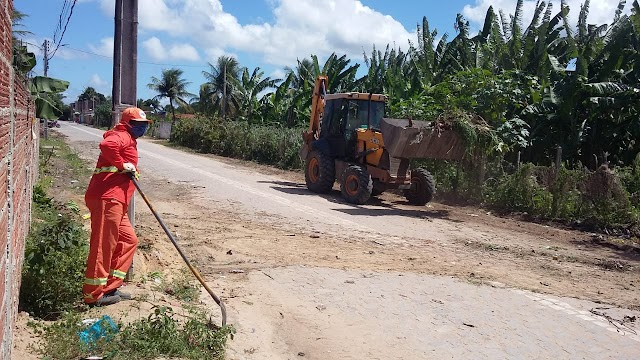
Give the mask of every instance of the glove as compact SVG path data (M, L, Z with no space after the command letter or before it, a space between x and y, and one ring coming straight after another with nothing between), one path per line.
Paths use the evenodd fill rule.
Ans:
M137 173L135 166L131 163L124 163L123 166L123 172Z

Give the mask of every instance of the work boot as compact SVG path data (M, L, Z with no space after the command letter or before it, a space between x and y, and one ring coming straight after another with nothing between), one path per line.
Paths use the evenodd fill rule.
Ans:
M106 294L100 298L94 303L90 304L90 306L106 306L110 305L115 304L121 301L123 299L119 296L113 294L109 295Z
M126 292L122 292L118 289L116 289L104 295L114 296L118 296L122 299L120 300L130 300L132 299L132 295L131 294Z

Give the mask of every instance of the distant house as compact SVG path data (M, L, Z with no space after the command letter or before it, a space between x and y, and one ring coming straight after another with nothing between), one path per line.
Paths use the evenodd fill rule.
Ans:
M91 125L93 125L95 121L95 110L97 106L101 103L99 99L85 99L83 100L79 98L78 101L70 104L72 111L74 115L74 120L80 123Z

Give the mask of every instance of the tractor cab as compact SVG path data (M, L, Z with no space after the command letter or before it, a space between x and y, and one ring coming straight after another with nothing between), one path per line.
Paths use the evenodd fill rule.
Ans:
M326 95L324 113L321 121L319 141L327 143L327 148L333 157L342 158L352 160L361 152L376 146L381 149L382 139L380 128L382 120L385 114L385 107L384 96L371 94L357 93L346 93L342 94L332 94ZM375 140L367 144L360 144L365 139L379 138L377 145Z

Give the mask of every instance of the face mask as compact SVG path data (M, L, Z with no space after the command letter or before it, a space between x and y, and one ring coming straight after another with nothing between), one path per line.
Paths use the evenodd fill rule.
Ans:
M138 138L144 135L147 129L148 125L146 124L142 124L140 125L136 125L131 127L129 132L134 138Z

